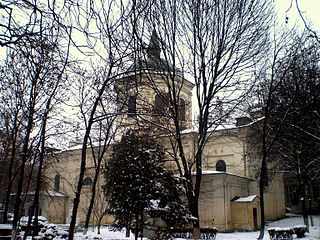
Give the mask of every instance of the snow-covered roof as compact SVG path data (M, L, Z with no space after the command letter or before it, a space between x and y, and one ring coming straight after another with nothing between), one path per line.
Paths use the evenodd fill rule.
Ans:
M261 111L264 109L260 106L258 107L256 107L250 110L250 112L256 112Z
M62 193L55 191L51 191L51 190L49 191L42 191L41 190L40 195L44 196L57 197L65 197L66 195ZM30 191L32 192L28 192L27 195L35 195L35 191ZM13 193L10 195L14 195L17 193Z
M258 195L251 195L243 197L236 198L238 199L233 200L233 202L253 202L254 200L257 196Z
M250 121L250 123L238 126L236 124L232 123L231 122L227 124L223 124L216 126L214 126L210 128L208 128L208 133L211 132L215 132L227 130L231 130L236 129L248 127L264 119L264 116L262 116L262 117L254 119L253 118L251 123ZM193 128L186 129L180 132L183 134L192 133L197 133L197 130L195 126L191 127Z
M72 146L67 147L66 149L61 152L65 151L69 151L78 150L82 149L82 144L80 143L78 144L76 144Z
M66 196L62 193L55 191L47 191L43 193L45 194L44 195L50 196L53 197L64 197Z
M192 128L188 128L181 131L182 134L195 133L197 132L194 128L190 127Z
M75 144L64 149L59 151L55 152L56 154L65 152L70 151L81 150L82 148L82 143L75 143ZM97 142L93 142L92 144L94 148L97 147L98 147L103 144L103 141L99 142L101 143ZM107 144L111 145L115 143L115 141L113 140L109 140L111 141ZM90 148L91 146L92 145L88 144L87 147ZM69 144L70 146L70 143Z
M12 229L12 224L0 224L0 229Z

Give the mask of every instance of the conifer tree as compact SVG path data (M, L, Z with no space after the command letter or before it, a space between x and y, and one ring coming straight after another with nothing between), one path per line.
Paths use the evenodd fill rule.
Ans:
M125 227L134 231L136 240L139 235L143 235L143 229L148 228L156 227L155 232L161 233L180 228L188 224L188 213L180 198L183 189L179 183L179 179L173 175L173 173L165 168L164 163L165 154L164 148L153 139L145 135L139 137L134 133L129 131L114 148L112 157L107 163L105 176L106 184L104 186L109 205L109 213L114 215L116 222L116 227L122 228Z

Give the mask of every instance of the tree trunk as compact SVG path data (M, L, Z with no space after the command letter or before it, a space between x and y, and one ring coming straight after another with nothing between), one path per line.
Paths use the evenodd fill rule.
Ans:
M5 225L8 221L8 214L10 202L10 198L13 181L15 177L14 175L12 176L11 177L13 167L14 157L15 159L16 147L16 137L17 139L16 126L17 116L15 116L15 119L13 128L11 136L12 136L12 144L11 155L9 164L8 175L8 181L9 179L8 186L6 192L6 196L4 212L3 217L3 223L5 223Z
M100 233L101 223L103 216L103 215L100 217L99 217L97 225L98 225L98 231L97 231L99 235Z
M84 227L83 234L87 234L89 223L90 219L94 204L96 192L96 187L100 171L101 161L102 163L103 152L102 155L98 157L98 163L95 170L95 174L92 186L92 192L90 202L87 213Z
M140 226L139 229L140 227L139 235L140 233L141 240L143 239L144 225L144 209L145 208L141 207L140 214L141 217L140 222Z
M192 213L192 215L195 219L193 221L193 239L200 239L200 230L199 215L198 202L195 196L192 196L190 212Z
M130 237L130 229L127 225L126 230L126 235L124 236L129 237Z
M16 194L15 202L14 207L14 216L12 226L13 224L13 231L12 229L13 234L12 235L13 239L15 239L17 232L18 222L20 218L21 210L21 196L23 184L24 173L25 163L27 159L27 153L28 149L29 137L26 137L27 140L25 140L25 145L21 161L21 166L19 179L18 186Z
M87 132L84 138L82 149L81 162L80 171L77 188L75 197L73 203L72 215L69 228L69 233L68 238L69 240L73 240L74 233L77 215L78 208L80 201L80 196L83 184L83 180L86 167L86 154L88 135L88 129Z
M307 228L307 232L309 232L309 222L307 210L307 199L306 192L304 187L303 185L301 190L302 194L302 214L304 223Z
M138 228L139 223L138 214L136 215L136 219L135 234L135 240L138 240L139 230L139 226Z
M264 154L262 161L262 165L261 169L259 185L260 201L260 205L261 217L260 221L261 227L260 232L258 238L259 240L264 238L265 222L265 218L264 199L264 189L268 180L267 177L267 170L266 155Z
M130 237L130 228L131 230L130 226L131 222L131 217L128 217L127 221L126 232L126 237Z
M261 217L260 221L261 227L259 235L257 239L260 240L262 240L264 237L265 223L265 219L264 202L264 187L259 186L260 198L260 205Z
M200 231L200 227L199 220L198 220L194 222L193 225L193 239L201 239Z
M41 148L39 158L38 174L37 175L36 188L35 193L33 206L34 214L34 219L33 223L34 229L33 236L38 234L38 230L39 230L37 226L39 225L38 221L39 213L39 201L40 195L41 181L43 164L45 151L46 128L47 120L51 102L51 97L48 101L43 119L43 122L41 136Z
M34 211L34 206L31 206L29 210L28 218L27 227L23 237L23 240L26 240L28 235L29 235L30 229L31 224Z
M307 191L308 203L308 209L307 214L309 215L310 219L310 226L313 227L313 221L312 216L310 212L310 208L312 205L312 200L311 191L311 187L308 183L307 187Z
M42 122L42 126L40 138L40 149L39 162L37 178L36 182L36 186L33 204L30 212L28 222L28 226L24 236L24 240L27 238L30 224L32 220L33 215L34 217L33 224L34 228L32 234L32 236L37 236L39 231L38 227L39 223L38 224L39 208L39 202L40 194L41 180L43 164L45 151L46 126L49 112L50 110L52 98L54 97L56 90L58 85L56 83L56 85L48 100L47 99L46 108L43 117Z
M97 97L96 98L90 114L90 116L83 141L82 147L81 158L80 171L77 188L76 194L74 199L73 206L71 221L70 223L68 239L73 240L75 226L77 213L80 200L80 196L83 184L83 180L86 167L86 161L87 145L89 138L92 126L94 122L94 117L99 103L106 87L109 82L110 78L107 78L104 82L101 88ZM111 75L112 65L111 65L109 69L108 76L110 76Z
M21 163L19 180L16 195L14 207L14 216L12 226L13 224L12 235L12 239L15 239L17 234L18 222L20 218L21 210L21 195L23 186L23 182L25 166L28 156L29 144L30 136L33 124L34 106L34 90L35 86L33 85L30 92L29 109L29 113L27 127L26 134L24 139L23 148L21 155Z

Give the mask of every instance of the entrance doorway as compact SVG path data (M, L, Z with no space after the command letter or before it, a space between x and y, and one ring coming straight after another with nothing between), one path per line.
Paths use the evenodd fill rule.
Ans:
M254 230L257 230L258 228L258 223L257 212L257 208L253 208L253 216Z

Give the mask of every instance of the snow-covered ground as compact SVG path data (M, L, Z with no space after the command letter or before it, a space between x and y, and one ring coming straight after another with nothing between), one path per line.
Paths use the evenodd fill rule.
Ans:
M99 235L95 233L90 230L86 236L82 235L82 233L75 233L75 239L79 240L86 239L95 239L95 237L104 240L121 240L134 239L133 235L129 238L125 238L125 232L114 232L106 227L101 227L101 234ZM258 230L254 232L243 232L221 233L217 233L217 240L256 240L259 234ZM273 227L291 227L303 224L302 216L293 215L278 221L270 222L267 224L266 229ZM310 233L306 233L305 237L299 239L308 240L320 240L320 216L318 215L312 217L314 226L310 228ZM270 239L268 234L266 230L264 239L266 240ZM294 235L294 239L296 239L296 235Z
M301 216L298 216L294 215L277 221L267 223L264 238L265 240L269 240L270 238L267 232L267 229L273 227L292 227L297 225L301 225L303 224L303 220ZM216 239L219 240L256 240L259 234L259 232L234 232L232 233L218 233ZM294 239L313 240L319 240L320 238L320 219L319 221L320 216L314 216L312 217L314 225L314 226L310 228L310 233L306 233L305 237L303 238L296 238L296 235L294 235Z

